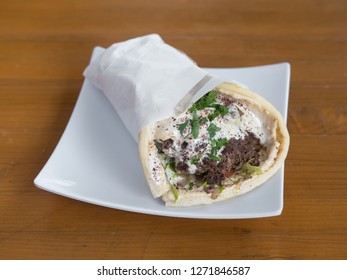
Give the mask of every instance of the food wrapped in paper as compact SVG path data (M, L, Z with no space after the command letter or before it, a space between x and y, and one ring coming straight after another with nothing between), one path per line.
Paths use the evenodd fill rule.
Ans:
M175 114L175 109L184 110L191 98L184 98L192 96L192 101L213 88L221 82L218 78L209 76L205 71L200 68L187 56L164 42L158 34L152 34L114 44L108 48L89 65L84 72L85 77L95 86L103 91L116 110L126 127L137 142L139 132L147 125Z
M211 77L185 55L163 42L158 35L149 35L113 45L109 48L86 69L85 76L105 93L117 111L129 131L138 142L140 157L147 182L154 197L161 197L169 206L188 206L218 202L243 194L262 184L278 171L286 157L289 145L289 135L282 117L272 105L254 92L234 84L223 83L216 77Z

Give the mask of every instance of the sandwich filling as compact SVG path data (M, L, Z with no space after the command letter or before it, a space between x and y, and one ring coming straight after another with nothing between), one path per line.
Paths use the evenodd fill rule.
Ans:
M226 94L221 90L214 90L205 95L179 116L158 122L154 129L155 144L157 151L157 156L151 165L152 179L157 177L160 164L164 169L167 180L176 199L181 191L194 192L205 192L213 198L217 198L225 188L236 186L240 182L261 174L267 170L275 161L279 145L276 139L277 122L273 119L269 113L262 111L258 104L253 103L252 99L238 98L237 94L233 95Z

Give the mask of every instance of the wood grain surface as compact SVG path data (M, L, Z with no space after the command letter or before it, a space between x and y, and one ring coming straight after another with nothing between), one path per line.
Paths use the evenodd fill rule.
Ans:
M36 0L30 1L13 0L0 2L0 255L0 259L347 259L347 2L343 0L317 1L302 0L282 1L271 0L261 1L210 0L200 1L176 0L166 1L68 0L54 1ZM106 47L113 43L149 33L159 33L165 41L187 53L202 67L237 67L259 65L288 61L292 68L288 120L288 126L291 136L291 145L285 168L284 209L282 215L270 218L235 220L206 220L162 217L128 212L96 206L46 192L35 187L33 180L46 162L61 137L76 102L83 80L82 72L88 63L93 48L98 45Z

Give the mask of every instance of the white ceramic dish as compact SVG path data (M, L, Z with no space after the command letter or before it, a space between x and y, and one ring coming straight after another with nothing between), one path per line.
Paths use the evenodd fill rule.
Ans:
M253 191L242 196L223 202L206 206L196 206L188 208L178 208L166 207L160 199L153 199L145 181L138 156L137 145L125 128L117 114L104 95L87 81L84 81L78 100L67 126L57 146L48 161L34 181L36 186L45 190L74 199L107 207L129 211L166 216L193 218L227 219L265 217L278 215L282 212L283 204L284 168L264 184ZM288 63L275 64L255 67L218 69L206 68L211 74L218 75L226 81L235 80L247 85L251 89L257 92L268 100L279 110L286 120L289 91L290 67ZM97 47L93 54L93 58L102 49Z

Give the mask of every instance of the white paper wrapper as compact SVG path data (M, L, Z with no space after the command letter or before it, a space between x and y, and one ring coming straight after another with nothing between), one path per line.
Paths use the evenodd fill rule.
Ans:
M186 55L167 44L156 34L149 35L114 44L108 48L91 63L84 72L84 76L94 85L103 91L116 110L128 130L137 142L139 133L147 124L160 120L165 119L186 109L190 104L221 83L222 81L216 77L212 77L199 67Z

